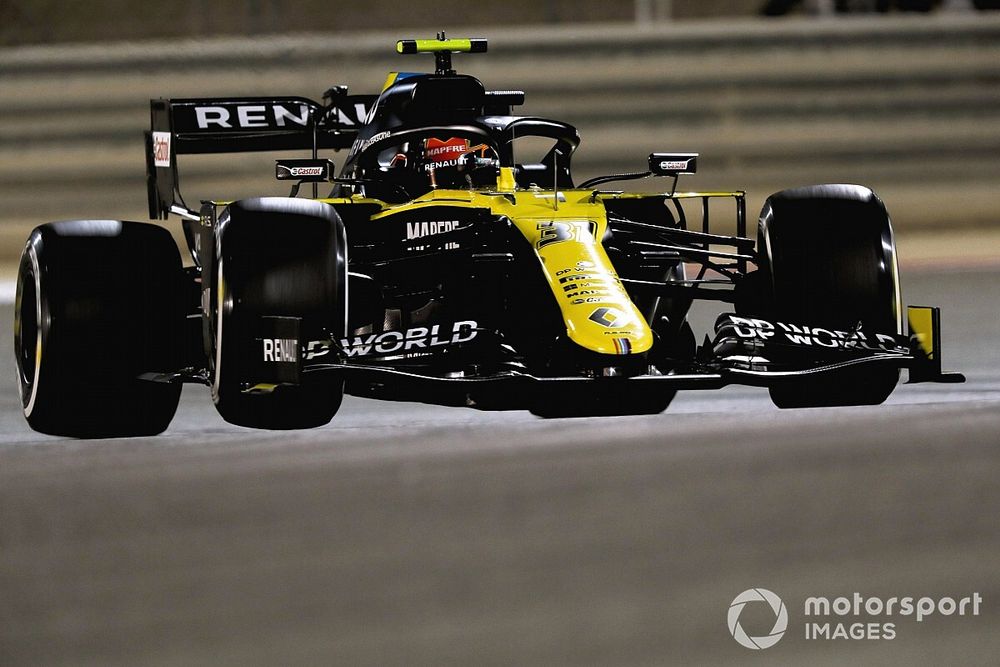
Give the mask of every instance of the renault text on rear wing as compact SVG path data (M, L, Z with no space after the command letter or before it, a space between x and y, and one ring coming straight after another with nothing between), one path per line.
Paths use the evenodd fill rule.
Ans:
M376 99L375 95L346 95L339 91L324 105L303 97L151 99L151 130L146 133L147 178L150 218L165 219L175 202L174 196L177 185L177 156L183 154L199 154L289 150L338 150L350 147Z

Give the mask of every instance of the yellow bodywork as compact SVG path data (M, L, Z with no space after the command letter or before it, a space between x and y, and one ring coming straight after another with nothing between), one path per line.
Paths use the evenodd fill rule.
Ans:
M405 211L412 211L446 204L450 207L487 208L494 214L507 217L532 246L543 274L559 306L568 336L574 343L591 352L612 355L642 354L653 345L653 335L645 319L630 299L601 243L607 228L607 216L603 202L589 190L515 190L509 169L502 169L496 192L461 190L434 190L406 204L387 206L372 218L374 224L380 219ZM344 200L324 200L336 204Z
M933 361L936 342L934 338L935 331L932 308L926 307L909 306L907 310L911 339L917 343L927 359Z
M414 53L431 53L445 51L458 53L472 51L472 40L468 38L453 38L451 39L432 39L398 40L396 46L396 51L401 54L406 52L404 45L408 43L412 45Z

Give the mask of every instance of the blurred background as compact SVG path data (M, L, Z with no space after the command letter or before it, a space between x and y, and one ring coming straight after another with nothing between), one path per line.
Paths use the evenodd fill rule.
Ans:
M926 248L976 246L980 254L1000 255L996 196L1000 167L1000 15L993 0L641 0L611 3L594 0L510 0L504 3L408 2L329 3L316 0L181 0L173 3L73 2L66 0L0 0L0 261L15 259L30 228L43 221L76 217L146 218L142 131L147 128L150 97L294 94L318 99L329 85L345 83L355 92L377 92L387 71L431 69L430 58L397 56L392 47L397 38L431 36L438 30L490 38L490 54L457 57L457 69L481 77L488 87L526 90L524 113L556 117L578 125L584 139L575 159L578 179L612 171L641 169L650 151L700 151L700 173L682 183L682 189L747 189L751 220L770 191L813 182L861 182L880 192L904 240L925 239ZM284 192L272 179L274 155L181 158L186 200ZM935 230L948 232L944 239L925 235Z

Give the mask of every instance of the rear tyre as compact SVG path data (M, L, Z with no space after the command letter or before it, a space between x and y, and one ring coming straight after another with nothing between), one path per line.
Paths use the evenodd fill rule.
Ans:
M156 435L166 429L177 409L181 386L137 379L141 373L174 371L178 368L183 319L181 260L176 246L167 230L150 224L104 220L49 223L33 229L21 258L16 286L14 347L23 412L30 426L38 432L72 437L95 438Z
M762 303L769 317L779 321L849 331L860 322L865 333L900 333L900 302L895 249L890 220L882 202L869 188L853 185L819 185L781 191L768 198L761 213L758 241L763 292ZM882 404L898 383L899 369L882 367L856 367L831 375L788 382L770 388L771 401L780 408Z
M300 342L346 336L347 261L345 228L333 207L311 200L273 197L243 200L230 205L221 215L215 231L215 252L204 283L215 286L211 294L210 339L213 402L223 419L236 425L265 429L301 429L321 426L329 422L338 410L344 394L344 378L327 373L303 374L299 385L279 387L271 393L248 393L247 371L257 366L262 355L258 333L261 316L300 318Z

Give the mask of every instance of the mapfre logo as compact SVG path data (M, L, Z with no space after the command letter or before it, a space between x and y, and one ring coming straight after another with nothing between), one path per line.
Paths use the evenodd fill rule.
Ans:
M411 222L406 223L406 238L408 240L446 233L452 231L458 227L460 223L458 220L447 220L445 221L433 221Z
M781 639L787 628L788 622L788 616L786 608L781 598L771 591L761 588L753 588L740 593L731 603L728 613L728 626L730 633L737 642L747 648L756 650L769 648L777 643ZM767 635L750 637L740 624L740 617L747 603L757 603L759 602L768 604L775 615L775 621L773 627Z
M456 163L458 159L468 152L470 148L470 144L469 140L457 138L450 138L444 141L434 138L429 138L426 142L426 146L424 154L425 160L438 166L445 166Z

